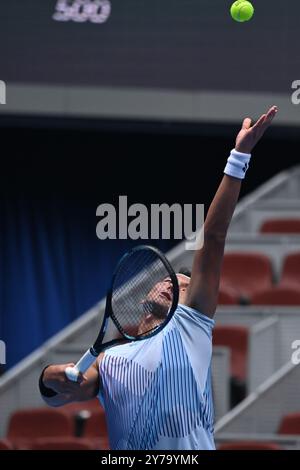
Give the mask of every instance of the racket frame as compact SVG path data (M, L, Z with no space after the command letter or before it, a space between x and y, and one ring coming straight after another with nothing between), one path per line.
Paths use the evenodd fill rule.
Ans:
M177 277L171 265L163 253L155 247L148 245L139 245L123 255L119 261L114 271L110 286L107 292L104 316L99 333L92 347L88 349L75 366L66 368L65 373L69 380L77 381L80 373L84 373L95 361L99 354L109 347L120 343L125 340L134 341L139 341L151 338L161 331L170 321L177 307L179 298L179 289ZM112 307L112 296L114 284L117 275L120 268L128 257L133 253L142 250L150 250L155 253L162 262L167 270L173 286L172 299L172 303L167 316L165 320L150 333L146 335L134 336L129 335L123 331L123 329L114 315ZM123 338L118 338L104 343L102 342L106 332L109 318L111 319Z

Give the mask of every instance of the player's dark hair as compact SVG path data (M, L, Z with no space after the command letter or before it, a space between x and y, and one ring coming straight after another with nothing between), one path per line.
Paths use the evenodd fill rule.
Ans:
M181 267L178 272L179 274L183 274L189 277L191 277L191 270L186 267Z

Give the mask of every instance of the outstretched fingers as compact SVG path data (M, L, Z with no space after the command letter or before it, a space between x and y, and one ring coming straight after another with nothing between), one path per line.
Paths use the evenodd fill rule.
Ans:
M262 135L267 128L268 128L275 116L278 110L277 106L273 106L268 110L267 114L263 114L258 120L255 124L252 129L258 133L258 134Z
M242 129L246 130L250 128L251 124L251 119L247 117L248 118L245 118L242 125Z

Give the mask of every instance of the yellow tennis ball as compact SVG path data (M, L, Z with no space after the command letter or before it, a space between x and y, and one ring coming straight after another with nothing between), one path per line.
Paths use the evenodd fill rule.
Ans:
M242 22L249 21L252 17L254 13L254 8L252 4L249 1L245 0L236 0L232 5L230 11L232 17L235 21Z

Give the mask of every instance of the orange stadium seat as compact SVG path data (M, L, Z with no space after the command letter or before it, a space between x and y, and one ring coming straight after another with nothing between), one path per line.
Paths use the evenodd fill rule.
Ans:
M27 449L30 450L94 450L93 444L86 439L77 438L43 438L35 440L31 443L29 443Z
M280 285L300 286L300 252L296 252L298 253L292 253L286 256L283 265L280 282Z
M85 427L84 438L88 438L95 448L103 450L105 449L109 449L109 445L107 427L104 409L100 408L98 410L93 412L90 417L87 421Z
M19 410L13 413L9 421L8 428L7 437L12 443L15 448L27 448L27 443L42 437L70 437L74 435L74 426L72 418L61 410L55 409L49 409L45 407L45 408Z
M246 380L247 372L247 365L248 343L248 337L249 335L248 328L243 326L229 325L217 325L213 331L213 346L224 346L230 348L231 354L231 375L236 378L242 381Z
M231 408L238 404L241 400L245 398L246 392L247 363L248 355L248 337L249 335L248 328L242 326L230 325L217 325L213 331L213 346L222 346L230 348L230 396Z
M260 230L261 233L285 234L300 234L300 219L292 218L286 219L271 219L267 220L261 225Z
M272 268L270 259L266 255L259 253L239 252L225 254L223 263L221 279L221 288L230 288L240 300L242 302L249 302L254 293L263 288L266 288L272 285Z
M255 305L288 306L300 305L300 289L292 286L279 285L277 286L271 287L255 294L252 298L252 304Z
M75 432L74 432L76 437L81 437L83 436L86 424L92 413L97 412L101 407L98 399L94 397L94 399L82 402L76 402L65 405L61 409L66 413L73 419Z
M278 431L278 435L279 434L300 435L300 412L296 413L292 413L284 416L281 421Z
M234 442L223 444L219 446L218 445L218 450L282 450L282 447L274 443L255 441L242 441L238 442Z
M239 303L239 299L235 292L231 289L224 286L222 286L219 291L218 304L219 305L235 305Z
M99 399L95 398L94 399L86 401L80 402L74 402L63 406L61 409L65 412L71 416L75 416L82 411L88 411L92 413L92 412L97 411L100 407Z
M0 450L12 450L13 448L12 444L6 439L0 439Z

